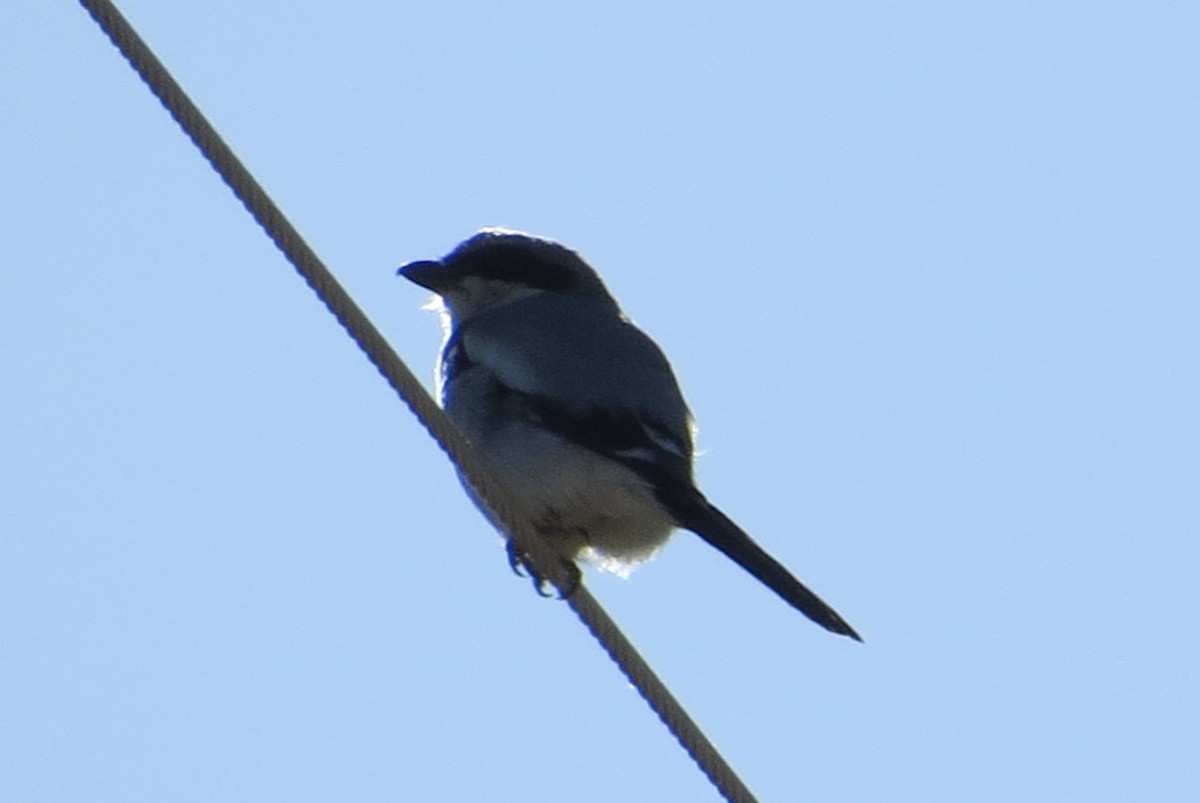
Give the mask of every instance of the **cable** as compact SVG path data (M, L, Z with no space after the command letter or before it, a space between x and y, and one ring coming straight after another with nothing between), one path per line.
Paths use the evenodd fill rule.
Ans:
M257 222L446 453L540 575L562 591L570 590L567 601L583 623L722 795L735 803L753 802L754 797L581 583L571 589L574 579L536 532L522 526L504 493L486 474L467 442L375 328L123 16L109 0L79 0L85 8Z

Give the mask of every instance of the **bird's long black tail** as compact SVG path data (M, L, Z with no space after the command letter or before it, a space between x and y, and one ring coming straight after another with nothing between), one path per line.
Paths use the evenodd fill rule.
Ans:
M709 502L699 491L693 488L684 494L672 494L674 498L662 500L672 512L680 526L694 532L715 548L737 563L811 620L832 632L847 636L861 642L862 638L837 612L791 574L789 570L771 556L735 523Z

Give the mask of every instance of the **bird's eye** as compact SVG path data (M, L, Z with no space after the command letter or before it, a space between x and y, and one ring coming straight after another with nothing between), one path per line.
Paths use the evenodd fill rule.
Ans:
M574 285L572 273L561 265L549 260L530 248L516 245L495 245L484 251L463 256L473 264L464 266L464 273L513 286L552 291L563 291L571 289Z

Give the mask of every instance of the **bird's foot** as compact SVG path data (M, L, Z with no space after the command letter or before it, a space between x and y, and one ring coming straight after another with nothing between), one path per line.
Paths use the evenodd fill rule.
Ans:
M549 597L554 595L547 588L555 588L556 584L546 578L536 570L528 556L517 547L515 541L510 538L506 543L506 548L508 563L513 572L519 576L527 576L531 579L534 589L540 596ZM575 592L581 581L581 571L570 559L562 558L561 563L565 580L564 585L557 586L559 599L567 599Z

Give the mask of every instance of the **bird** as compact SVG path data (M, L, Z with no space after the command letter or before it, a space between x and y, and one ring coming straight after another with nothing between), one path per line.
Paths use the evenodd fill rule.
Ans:
M434 388L444 410L468 441L495 482L501 485L518 513L579 578L578 559L622 576L657 554L675 529L689 530L727 556L812 621L831 632L863 641L845 619L800 581L703 495L694 482L694 429L692 416L668 359L658 345L629 320L593 268L579 254L556 241L515 230L495 227L480 229L440 259L413 261L398 269L399 275L434 294L431 304L440 314L444 335ZM515 571L528 566L509 538L509 560ZM540 591L542 579L530 571Z

